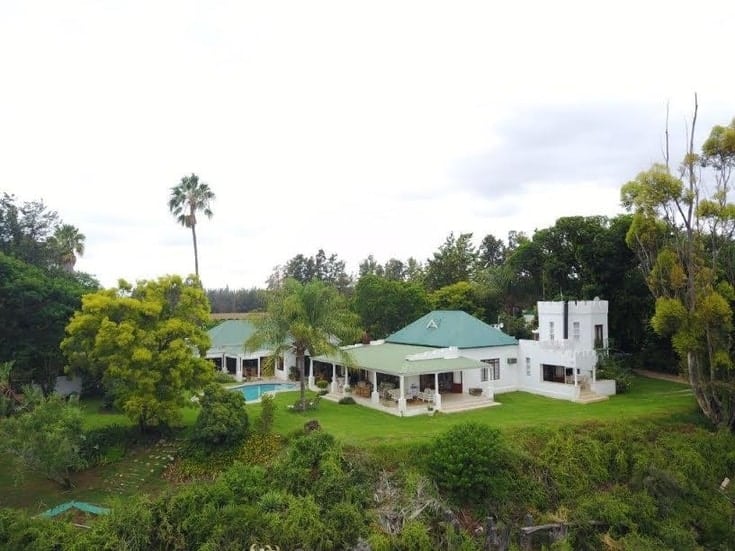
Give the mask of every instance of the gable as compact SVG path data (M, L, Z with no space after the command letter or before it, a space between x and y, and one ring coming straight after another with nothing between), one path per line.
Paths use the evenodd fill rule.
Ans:
M513 345L517 344L516 339L462 311L437 310L426 315L386 338L385 341L391 343L444 348L453 346L462 349Z

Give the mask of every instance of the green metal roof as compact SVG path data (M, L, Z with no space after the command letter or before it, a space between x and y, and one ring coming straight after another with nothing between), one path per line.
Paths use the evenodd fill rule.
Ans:
M366 369L394 375L412 375L454 371L487 367L487 365L479 361L460 356L458 350L452 351L439 350L429 347L389 343L358 345L344 349L354 361L350 367ZM336 357L324 356L319 356L312 359L319 361L342 364L342 360Z
M212 342L212 347L236 345L242 346L245 341L255 332L255 327L251 321L247 320L227 320L220 324L209 330L208 333Z
M244 343L255 331L255 326L250 320L227 320L211 329L208 332L212 343L208 353L211 354L217 353L240 354L244 352Z
M426 315L386 338L385 342L433 347L445 347L454 346L462 349L513 345L517 344L516 339L462 311L451 310L436 310Z

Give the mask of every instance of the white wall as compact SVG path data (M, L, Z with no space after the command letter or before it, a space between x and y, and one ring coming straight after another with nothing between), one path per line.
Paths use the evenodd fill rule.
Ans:
M487 347L482 348L462 349L460 352L462 356L477 360L500 359L500 379L494 381L490 380L489 383L495 392L506 392L518 389L518 364L509 364L508 359L517 360L518 356L518 345L507 345L509 346ZM484 387L486 383L481 382L481 373L479 369L475 370L466 370L462 372L463 388L463 393L467 393L469 388L474 387ZM490 371L488 376L493 377Z
M604 344L608 342L608 324L607 320L608 308L608 302L604 300L593 300L589 301L568 301L568 340L575 343L578 348L590 350L594 349L595 325L602 325ZM542 301L538 303L539 329L539 341L559 341L564 339L564 301ZM578 342L574 340L574 322L579 322L580 329ZM554 328L553 339L551 332L551 325L552 321Z
M598 380L591 385L591 390L596 393L601 395L612 396L616 394L616 384L614 380Z

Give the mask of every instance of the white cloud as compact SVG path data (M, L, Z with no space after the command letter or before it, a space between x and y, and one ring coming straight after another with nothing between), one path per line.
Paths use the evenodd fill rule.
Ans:
M695 6L625 1L603 6L587 2L314 2L27 2L17 0L0 5L0 149L3 155L3 189L25 199L41 198L87 235L87 253L78 266L98 275L104 283L193 270L190 232L177 225L166 209L168 190L184 175L195 171L217 194L214 219L200 223L201 272L207 286L261 286L273 267L298 253L313 254L321 247L348 260L351 271L370 252L380 259L430 256L450 231L504 236L510 228L530 232L568 214L617 213L617 186L659 157L664 105L670 99L672 138L679 141L693 91L699 91L702 114L701 132L733 117L730 22L735 14L732 2L708 0Z

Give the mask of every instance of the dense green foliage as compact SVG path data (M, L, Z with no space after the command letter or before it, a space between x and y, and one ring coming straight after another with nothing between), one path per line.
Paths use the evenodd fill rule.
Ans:
M0 425L0 451L10 457L14 461L18 474L25 470L39 474L67 488L71 485L70 475L72 470L84 467L84 461L80 453L82 441L82 416L77 404L68 403L57 397L51 397L42 401L30 410L4 420Z
M245 407L245 399L241 392L228 390L217 384L213 383L206 386L199 400L201 408L191 434L191 441L197 448L209 453L218 449L232 447L242 442L248 433L249 419Z
M224 288L222 289L207 289L207 297L211 306L212 313L225 313L242 312L263 311L266 307L266 290L256 288L244 289L234 289Z
M503 498L507 491L505 484L507 465L502 449L502 440L498 431L476 423L468 423L461 425L457 425L435 440L430 447L427 458L429 472L440 488L452 501L458 504L466 503L486 506Z
M278 545L286 549L347 549L366 539L373 549L422 549L479 550L485 548L485 516L491 511L514 545L519 545L520 529L530 512L534 523L567 522L568 536L555 545L575 549L727 549L735 546L732 524L732 504L717 489L721 479L735 470L735 442L728 432L712 432L689 424L596 424L573 427L526 429L501 436L486 424L461 424L429 444L401 443L367 449L345 449L331 436L320 431L295 434L282 452L258 457L257 464L233 463L211 482L173 488L157 497L138 497L112 504L113 514L94 520L91 530L75 533L75 549L178 549L182 548L241 549L253 545ZM64 550L72 546L63 521L50 522L0 510L0 546L23 541L23 548L39 548L52 537ZM541 531L531 539L535 549L552 543L550 533ZM452 467L465 461L466 469Z
M345 270L345 262L339 259L337 254L327 255L323 249L319 249L316 255L307 257L302 254L297 255L287 261L285 265L276 267L268 280L268 288L272 290L280 287L286 279L292 279L304 284L314 281L318 281L335 287L342 292L346 292L351 282Z
M119 287L100 291L84 296L81 310L74 315L67 328L67 338L60 344L72 370L101 381L120 409L137 421L141 429L161 424L170 424L179 418L179 408L186 404L185 391L196 391L212 378L211 364L203 357L211 342L203 328L210 314L206 297L196 280L167 276L154 281L140 281L135 288L121 280Z
M419 284L393 279L372 274L368 274L360 278L355 287L352 305L354 311L359 315L364 329L373 340L383 338L405 326L430 311L431 307L428 297L425 291Z
M64 329L74 311L80 307L82 295L95 289L96 284L83 277L58 271L47 271L6 255L0 252L0 341L0 362L13 361L11 380L26 382L36 381L47 393L53 388L56 378L63 370L64 360L59 345L64 336Z

